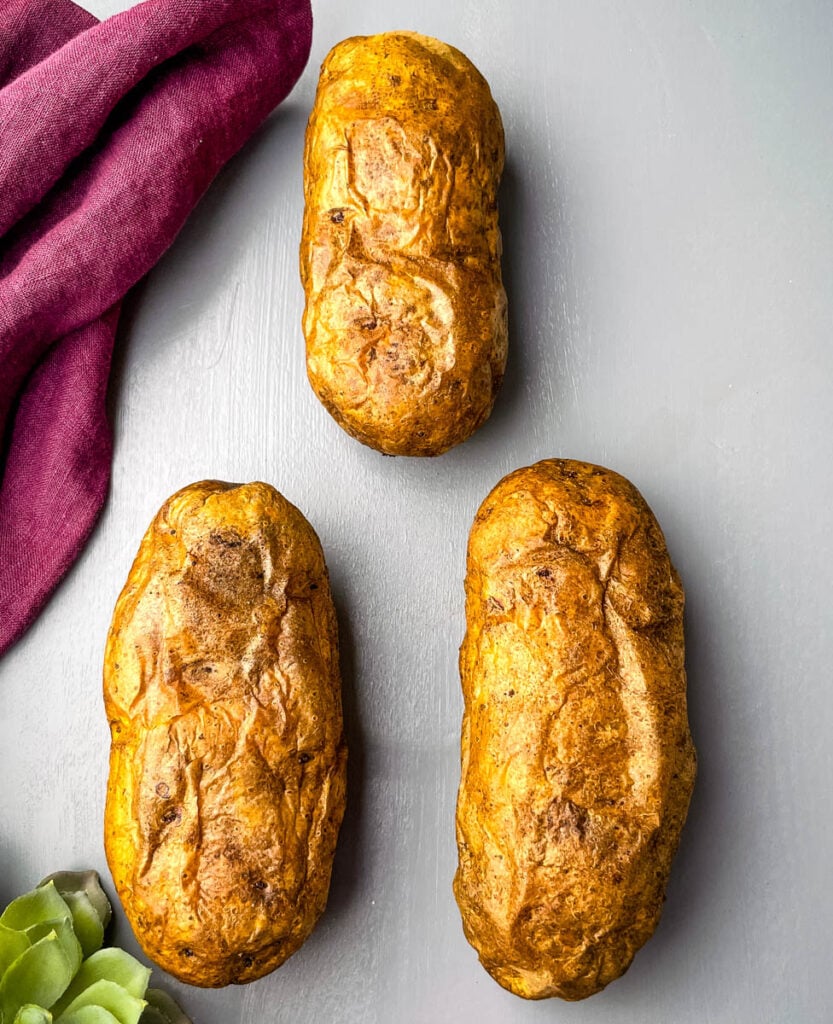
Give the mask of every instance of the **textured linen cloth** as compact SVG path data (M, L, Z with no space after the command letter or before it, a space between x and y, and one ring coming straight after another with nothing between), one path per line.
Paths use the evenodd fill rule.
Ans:
M309 0L149 0L101 23L68 0L0 0L0 513L0 655L23 633L84 545L104 504L110 474L111 437L104 399L121 299L165 251L216 174L295 84L308 59L313 25Z

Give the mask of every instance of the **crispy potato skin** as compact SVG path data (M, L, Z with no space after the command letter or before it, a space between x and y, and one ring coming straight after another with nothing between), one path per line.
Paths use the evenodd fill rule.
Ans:
M683 589L667 554L663 535L645 500L629 482L609 470L574 461L548 460L508 475L496 486L478 511L469 539L466 584L467 632L461 649L460 666L465 705L462 734L462 775L457 808L458 870L453 884L466 935L487 971L504 987L525 998L585 999L622 975L659 920L668 875L687 812L697 767L687 719L683 629Z
M336 620L323 554L316 533L301 513L268 484L235 485L210 481L187 486L167 501L149 527L115 609L105 654L104 692L112 739L105 819L105 847L114 882L136 936L149 957L180 980L207 988L257 979L283 963L305 940L325 907L337 835L345 805L346 748L343 738Z
M497 192L505 158L502 121L485 79L461 52L437 40L407 31L346 39L326 57L307 131L304 162L305 211L301 247L301 274L307 298L303 320L309 381L320 400L344 429L365 444L391 455L437 455L466 439L489 417L504 371L507 352L506 298L501 281Z

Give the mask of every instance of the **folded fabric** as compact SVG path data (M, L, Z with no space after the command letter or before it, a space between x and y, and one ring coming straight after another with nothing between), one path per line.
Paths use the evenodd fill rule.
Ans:
M0 6L0 438L0 655L23 633L84 546L104 503L110 475L111 437L105 411L106 388L121 299L165 251L218 171L292 88L309 58L312 24L309 0L149 0L101 23L68 0L4 0Z

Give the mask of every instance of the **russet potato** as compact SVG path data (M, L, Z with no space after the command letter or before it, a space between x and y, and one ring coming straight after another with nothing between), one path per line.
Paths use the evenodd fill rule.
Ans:
M409 31L345 39L325 59L307 131L304 162L305 209L301 247L301 275L307 296L303 320L309 381L318 397L343 428L362 442L388 455L438 455L469 437L489 417L504 371L507 352L506 299L501 279L497 192L505 158L502 121L485 79L461 52L439 41Z
M151 959L184 982L211 987L256 979L283 963L305 940L325 907L338 829L344 812L346 749L343 737L336 619L321 544L305 517L268 484L236 486L210 481L185 487L165 503L149 527L116 606L106 648L103 686L112 739L105 823L106 852L118 893L140 944Z
M479 508L469 539L466 584L466 632L459 659L463 692L462 775L457 808L458 869L454 885L466 935L488 972L505 988L531 1000L555 995L572 1001L594 994L623 973L659 921L667 880L692 793L696 761L687 718L683 628L683 588L668 556L662 532L644 499L629 482L609 470L579 462L551 459L509 474L497 485Z

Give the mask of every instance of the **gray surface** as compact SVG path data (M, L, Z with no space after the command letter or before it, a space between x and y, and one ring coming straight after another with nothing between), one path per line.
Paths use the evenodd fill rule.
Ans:
M319 0L312 63L290 100L221 177L172 250L127 305L113 391L116 451L111 500L90 546L33 630L0 665L0 879L3 900L57 868L94 865L107 877L100 832L109 740L100 697L100 667L108 620L144 528L169 492L200 477L269 480L304 510L322 537L339 603L351 758L350 797L328 911L307 945L273 976L245 988L206 993L171 984L198 1024L268 1021L314 1024L546 1021L687 1024L710 1022L829 1022L833 1017L830 975L833 691L830 603L833 268L833 9L827 2L572 2ZM525 1004L490 981L463 938L450 887L455 861L453 819L461 706L455 656L463 630L462 583L466 534L477 505L500 476L513 468L553 454L598 461L631 477L654 507L686 586L691 718L700 756L700 776L661 925L625 977L589 1002ZM435 462L384 459L347 438L320 407L305 382L297 258L302 134L320 61L329 46L348 34L414 27L462 47L486 74L505 118L509 163L501 209L511 310L511 366L493 418L473 440ZM88 0L99 16L128 4Z

